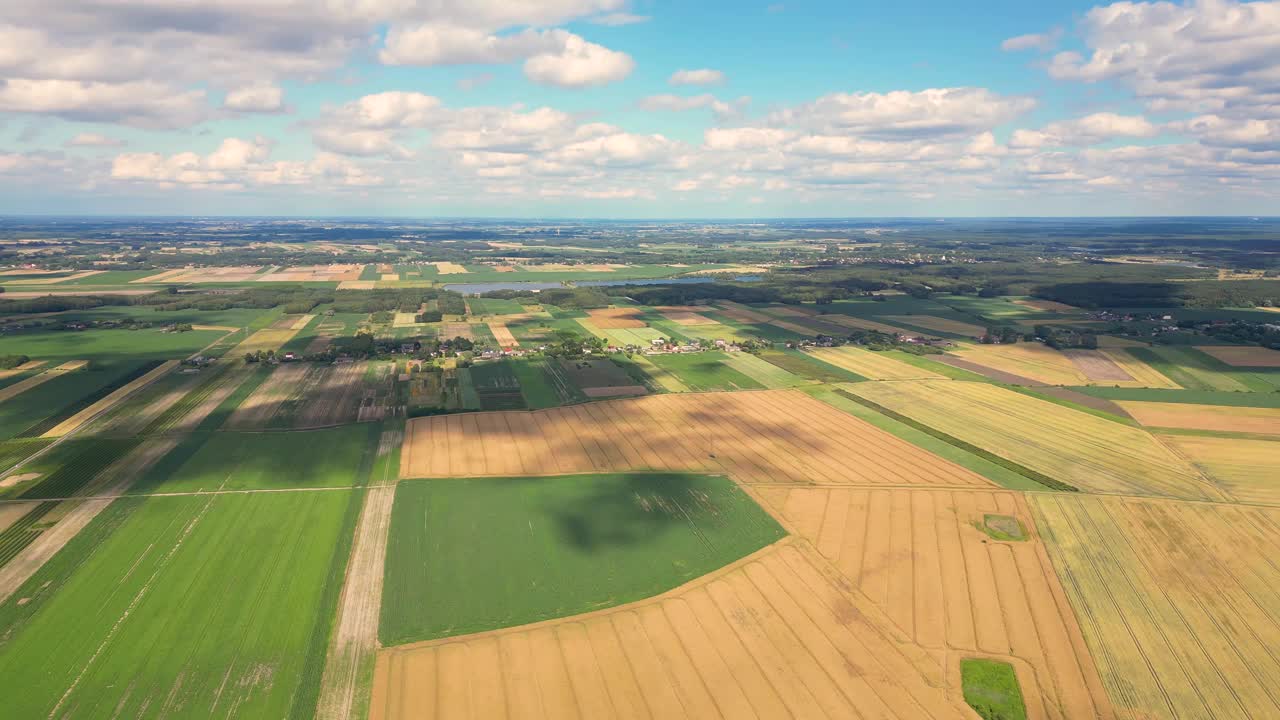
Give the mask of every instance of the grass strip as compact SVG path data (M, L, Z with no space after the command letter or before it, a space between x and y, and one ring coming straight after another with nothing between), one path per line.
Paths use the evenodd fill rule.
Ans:
M934 428L914 420L870 400L841 389L835 389L833 393L883 414L899 422L979 457L987 461L1012 471L1049 489L1067 492L1078 492L1078 488L1043 474L985 450Z

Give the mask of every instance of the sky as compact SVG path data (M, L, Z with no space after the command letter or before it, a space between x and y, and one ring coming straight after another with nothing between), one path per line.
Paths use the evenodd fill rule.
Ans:
M85 214L695 218L954 216L1274 215L1280 207L1280 1L1094 2L765 0L4 0L0 13L0 214Z

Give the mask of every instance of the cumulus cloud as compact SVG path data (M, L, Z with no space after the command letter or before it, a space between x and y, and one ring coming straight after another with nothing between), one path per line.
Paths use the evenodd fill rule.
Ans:
M269 84L256 84L235 89L227 93L224 99L224 107L232 111L250 113L276 113L284 111L283 91L280 87Z
M545 0L515 3L504 0L266 0L255 2L240 0L148 0L144 3L91 0L7 0L0 24L0 78L4 78L5 110L47 114L69 119L172 128L186 127L213 117L205 92L225 93L224 110L236 112L279 112L284 109L279 80L313 81L330 77L357 53L368 52L394 64L525 63L528 76L536 81L577 88L625 78L634 64L630 57L554 27L578 19L622 22L627 14L628 0Z
M80 133L69 140L66 144L69 147L120 147L126 144L123 140L96 133Z
M1047 52L1054 49L1059 44L1062 34L1061 29L1056 28L1046 33L1026 34L1006 39L1001 45L1001 49L1008 52L1014 52L1032 50Z
M595 24L609 26L622 26L642 23L647 22L652 18L645 16L629 13L611 13L605 15L594 17L589 21Z
M727 78L722 71L711 69L682 69L675 72L668 80L669 84L677 86L701 86L720 85L725 83Z
M1114 81L1129 88L1155 111L1176 110L1248 115L1280 115L1280 2L1237 2L1233 0L1204 0L1181 5L1164 2L1120 2L1091 9L1083 18L1079 30L1089 53L1066 51L1055 56L1047 69L1054 78L1087 82Z
M1007 123L1035 107L1035 100L1027 97L998 95L985 88L962 87L879 93L833 93L801 106L774 111L768 118L770 125L800 128L823 134L850 134L879 139L893 139L958 136L986 130Z
M731 101L723 101L710 94L703 94L695 96L679 96L671 94L659 94L641 99L637 104L640 109L653 112L667 111L672 112L678 112L703 109L709 109L718 116L724 118L740 113L750 104L751 98L744 96Z
M1029 148L1096 145L1118 138L1150 138L1158 134L1160 129L1141 116L1128 116L1107 112L1100 112L1072 120L1052 123L1038 130L1018 129L1011 136L1010 147L1017 149Z

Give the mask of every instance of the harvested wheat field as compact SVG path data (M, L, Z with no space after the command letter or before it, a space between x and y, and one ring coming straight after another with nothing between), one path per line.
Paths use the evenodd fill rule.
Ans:
M887 316L887 319L894 321L941 332L949 333L974 338L980 337L986 334L986 329L983 327L959 321L927 315L904 315L902 316Z
M1264 440L1170 435L1162 437L1165 443L1172 446L1195 464L1233 498L1243 502L1280 505L1280 440Z
M651 396L530 412L496 412L416 418L409 422L401 457L401 477L455 477L541 475L646 470L724 474L747 483L845 484L893 484L990 487L985 479L802 393L782 390Z
M857 488L800 488L768 487L755 491L846 577L852 588L874 603L906 635L925 650L958 651L967 656L994 656L1014 663L1031 717L1063 719L1111 717L1110 706L1073 613L1045 550L1032 531L1031 515L1022 494L1002 491L884 490ZM990 514L1017 519L1026 530L1026 540L996 542L979 528Z
M720 324L718 321L695 312L687 311L665 311L661 313L665 318L679 325L686 326L713 325Z
M498 321L487 323L488 327L493 335L499 346L504 349L516 348L520 347L520 343L504 322Z
M271 328L259 330L226 353L228 357L239 358L248 353L264 352L268 350L278 350L298 332L290 327L285 329L279 329Z
M962 345L948 352L967 361L986 367L1027 378L1050 385L1088 385L1090 379L1063 353L1039 343L1018 343L1012 344L978 345Z
M16 367L0 370L0 379L7 378L33 370L44 365L46 361L36 360L30 360Z
M646 323L641 319L642 310L638 308L626 307L606 308L586 310L593 325L602 329L612 329L641 328L646 327Z
M1116 401L1122 408L1141 424L1150 427L1269 434L1280 435L1280 408L1259 408L1137 401Z
M24 379L0 389L0 402L8 400L35 387L51 380L65 373L81 369L87 365L87 361L77 360L66 362L35 375Z
M437 269L439 275L456 274L466 274L470 271L462 265L452 262L435 262L429 264L434 264Z
M1124 371L1133 381L1128 383L1115 383L1124 387L1133 387L1181 389L1179 385L1147 363L1122 348L1117 348L1099 351Z
M180 363L176 360L169 360L112 392L105 397L83 409L44 433L41 437L50 438L60 437L76 430L93 418L113 407L126 397L149 385L170 372Z
M1145 495L1161 495L1192 499L1222 499L1220 492L1208 485L1188 462L1180 458L1145 431L989 384L954 381L904 381L888 383L857 383L842 385L846 390L983 449L1055 479L1088 491Z
M1030 497L1038 527L1079 621L1103 682L1120 717L1146 720L1154 718L1280 718L1280 658L1273 649L1280 634L1280 569L1273 560L1280 552L1280 509L1211 504L1039 494Z
M385 650L378 656L370 720L400 720L407 718L498 720L506 718L652 718L737 719L744 718L973 718L956 691L949 694L939 658L922 653L889 627L876 607L847 591L807 543L784 540L737 563L650 600L572 618Z
M99 270L89 270L76 272L60 277L54 278L36 277L32 279L10 280L6 281L7 285L17 286L30 285L44 285L64 283L81 279L104 273L107 271Z
M919 334L899 327L875 321L838 314L821 315L822 320L843 327L876 331L891 335L912 335Z
M338 290L373 290L376 286L376 281L367 281L352 280L348 281L341 281L338 286Z
M944 379L942 375L923 369L886 355L882 353L849 346L833 348L819 348L809 352L812 356L830 364L873 380L934 379Z
M1123 368L1102 351L1085 349L1070 349L1062 352L1091 382L1125 382L1130 384L1134 383L1134 378Z
M1280 352L1269 348L1253 346L1197 346L1196 349L1209 355L1229 365L1238 367L1280 368Z

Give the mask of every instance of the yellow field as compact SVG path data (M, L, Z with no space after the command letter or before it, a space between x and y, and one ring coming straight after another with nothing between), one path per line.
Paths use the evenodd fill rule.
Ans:
M1147 363L1136 357L1122 348L1099 351L1121 368L1132 378L1132 382L1126 383L1114 383L1124 387L1130 386L1152 388L1182 389L1179 385Z
M60 437L75 430L95 416L114 406L123 399L167 374L180 363L176 360L169 360L121 387L47 431L40 437L49 438Z
M32 279L14 280L6 281L6 285L12 285L16 286L25 285L43 285L64 283L89 277L107 272L102 270L91 270L76 272L66 276L55 278L45 278L37 277Z
M1013 301L1013 304L1037 310L1064 313L1078 312L1079 308L1055 301L1036 299L1021 299Z
M1280 408L1259 408L1134 401L1116 401L1119 405L1139 423L1151 427L1271 434L1280 434Z
M351 281L343 281L338 284L338 289L343 290L370 290L374 289L376 285L376 281L364 281L355 280Z
M1280 441L1170 435L1163 438L1166 443L1174 447L1199 467L1234 499L1244 502L1280 505L1280 445Z
M1280 553L1280 510L1196 503L1038 494L1031 496L1037 524L1075 611L1095 662L1120 717L1136 720L1186 718L1280 718L1280 657L1274 650L1280 631L1280 568L1273 559Z
M1240 367L1252 367L1275 368L1280 367L1280 351L1262 347L1246 346L1198 346L1196 349L1208 354L1229 365Z
M440 275L453 274L464 274L470 272L462 265L451 262L436 262L434 263Z
M378 655L370 720L403 720L407 718L496 720L527 718L602 720L609 718L723 720L802 718L806 720L873 718L891 720L974 718L955 691L948 694L946 684L955 680L944 674L940 660L922 653L889 627L875 606L847 590L805 542L786 539L743 560L650 600L567 619L385 650Z
M506 349L517 348L521 345L504 322L489 322L488 326L500 348Z
M81 360L64 362L60 365L46 370L36 375L27 378L0 389L0 402L8 400L28 390L51 380L64 373L83 368L88 362Z
M989 384L954 381L925 381L881 383L855 383L843 385L848 391L1005 458L1056 479L1089 491L1221 500L1221 494L1205 482L1190 464L1170 451L1147 432Z
M913 485L991 487L987 480L798 391L781 390L732 393L672 394L603 402L532 412L491 412L410 419L401 456L401 477L454 477L539 475L646 470L722 473L746 483Z
M260 351L277 350L291 339L298 331L292 328L282 329L268 328L257 331L228 352L227 356L231 358L241 358L246 354Z
M1067 599L1041 543L1034 537L1030 511L1020 493L1001 491L770 487L756 492L843 574L852 588L877 605L905 635L926 650L1002 658L1015 666L1031 717L1064 719L1110 717L1110 705ZM976 527L990 513L1017 518L1029 532L1028 541L997 542Z
M983 366L1051 385L1088 385L1090 380L1067 356L1052 348L1035 342L1027 343L984 345L962 345L948 352L960 358Z
M813 356L825 362L873 380L932 379L944 379L942 375L909 364L888 356L883 353L847 346L833 348L820 348L810 351Z
M690 388L681 381L677 376L666 369L658 366L643 355L634 355L632 359L639 366L664 389L670 392L689 392Z
M908 315L904 316L886 316L890 320L937 331L977 338L986 334L986 329L980 326L944 318L925 315Z
M407 313L396 312L393 317L393 321L392 325L394 328L411 327L415 327L419 325L416 320L417 315L411 312Z

